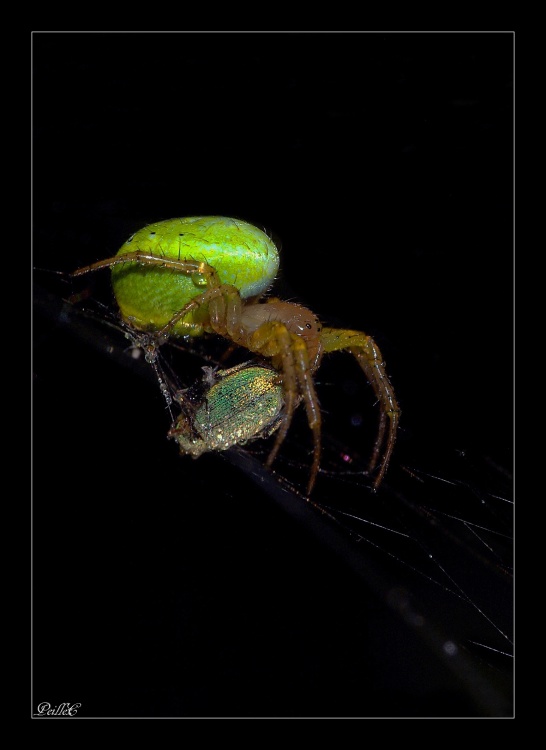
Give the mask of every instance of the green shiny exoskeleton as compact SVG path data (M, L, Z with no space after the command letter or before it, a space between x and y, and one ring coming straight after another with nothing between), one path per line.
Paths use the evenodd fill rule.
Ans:
M191 418L187 416L187 411L180 416L169 432L169 436L178 442L181 454L188 454L196 458L208 451L225 450L235 445L240 445L255 437L268 437L278 426L283 403L283 389L279 382L279 375L277 371L266 367L244 364L226 370L212 371L205 368L209 373L205 380L206 389L199 401Z
M177 218L153 223L139 230L127 240L117 253L117 257L137 252L151 254L169 261L190 261L205 263L216 271L221 284L229 284L237 288L242 299L259 296L269 288L278 272L279 254L276 245L262 230L242 220L219 216ZM165 326L189 302L206 289L206 280L198 273L181 272L171 265L164 267L129 260L112 266L111 272L114 293L123 318L140 330L155 331ZM189 313L174 326L174 335L201 335L204 329L203 322L207 315L207 305Z

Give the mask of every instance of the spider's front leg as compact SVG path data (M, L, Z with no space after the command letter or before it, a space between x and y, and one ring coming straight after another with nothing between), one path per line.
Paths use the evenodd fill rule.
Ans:
M291 425L293 415L301 397L305 406L308 424L313 436L313 459L307 489L307 495L311 494L319 471L321 452L321 416L320 407L314 385L306 342L300 337L290 332L284 324L279 322L271 322L263 325L254 333L248 345L251 350L271 358L273 365L281 374L285 402L282 420L274 445L265 464L269 469L274 461Z
M238 344L244 345L244 332L241 320L241 298L238 289L225 283L217 286L213 286L195 297L171 317L168 323L163 326L157 333L160 342L168 339L176 325L191 313L207 307L208 311L202 322L204 328L231 340Z
M313 436L313 460L306 494L311 494L319 469L321 450L321 413L312 375L319 365L322 352L320 337L321 326L315 315L302 306L272 298L265 303L243 307L241 321L245 332L242 343L248 349L269 359L282 378L283 391L285 401L283 418L266 465L270 468L288 432L295 410L301 398L306 410L307 420Z
M346 350L355 357L373 388L380 405L379 427L368 469L370 473L376 468L384 444L385 446L378 473L374 481L374 489L378 488L382 481L387 470L394 448L401 413L390 381L386 372L382 355L375 341L369 336L362 332L350 330L330 328L323 328L321 336L324 352L330 352Z
M123 299L118 299L122 316L137 328L152 329L156 345L164 343L175 331L178 324L182 322L185 327L182 332L190 334L198 332L203 328L208 329L230 338L240 337L241 297L238 289L230 285L221 283L218 274L214 268L205 262L179 258L175 259L144 251L134 251L102 260L88 266L76 270L71 275L76 277L95 271L110 267L123 267L129 264L141 267L153 267L181 274L192 279L196 294L177 310L169 310L158 295L153 311L147 318L141 314L135 316ZM198 323L184 319L201 310L201 319ZM199 293L198 288L207 288L204 292ZM141 302L136 298L137 305Z
M78 269L71 273L71 277L78 277L99 270L129 263L135 263L144 266L156 266L177 271L186 275L198 274L204 277L208 283L219 284L217 273L214 268L204 262L190 260L169 258L152 252L138 251L138 250L110 257Z
M132 252L122 253L78 269L72 273L71 277L78 277L88 273L108 268L112 268L112 285L123 320L137 330L150 332L160 344L167 334L186 335L200 335L203 330L202 322L190 319L182 320L201 306L187 303L204 296L201 291L204 287L208 292L221 286L218 274L214 267L203 261L181 258L174 258L152 252L137 250ZM175 281L177 274L184 279L184 287ZM175 325L182 321L180 326L175 332Z

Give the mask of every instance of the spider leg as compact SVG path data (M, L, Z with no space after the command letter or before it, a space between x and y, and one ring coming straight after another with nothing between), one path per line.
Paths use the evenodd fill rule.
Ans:
M304 402L308 423L313 435L313 458L307 490L307 495L311 493L319 470L321 453L321 421L320 408L314 386L306 341L301 337L290 332L284 324L278 321L270 321L261 325L251 336L248 345L251 350L272 358L273 364L281 372L285 397L285 406L284 415L275 442L266 462L267 468L271 467L288 432L300 395Z
M306 410L308 423L313 435L313 460L306 495L310 495L314 486L319 469L321 454L321 412L311 372L307 346L304 340L298 336L293 336L294 357L299 388Z
M285 402L284 411L274 444L266 462L266 467L270 469L288 432L297 403L297 381L292 344L292 336L284 324L276 321L269 321L258 327L249 338L248 346L250 350L258 353L265 357L273 357L273 364L281 372Z
M122 264L129 262L138 263L142 265L154 265L175 270L187 275L196 274L202 276L208 286L219 286L220 284L216 271L206 263L198 261L181 259L176 259L148 252L137 251L114 256L94 263L76 270L70 274L73 277L78 277L87 273Z
M243 329L241 320L242 308L242 302L241 297L238 291L235 287L231 287L231 291L225 294L224 300L225 302L225 324L228 337L235 341L241 341L243 334Z
M236 327L232 317L240 316L240 298L239 291L230 285L215 286L196 296L174 314L167 324L157 331L157 336L160 341L168 338L173 327L187 315L205 305L209 305L209 320L211 329L223 336L230 327ZM226 306L230 314L226 313Z
M165 326L157 334L159 340L167 338L175 324L191 312L206 304L210 304L209 315L212 330L223 335L227 334L237 341L242 337L241 316L241 298L238 290L230 285L222 285L215 269L205 262L183 259L177 259L138 250L102 260L74 271L71 276L76 277L98 270L129 262L145 265L154 265L188 275L195 275L197 285L207 287L206 291L198 295L180 310L176 312Z
M400 416L400 410L391 384L385 369L385 364L378 346L370 336L358 331L330 328L324 328L321 335L322 342L325 352L346 350L354 356L371 384L378 399L380 407L380 411L378 431L369 465L369 472L373 471L378 463L384 445L384 450L377 476L374 481L374 489L378 488L384 477L391 458L395 443Z

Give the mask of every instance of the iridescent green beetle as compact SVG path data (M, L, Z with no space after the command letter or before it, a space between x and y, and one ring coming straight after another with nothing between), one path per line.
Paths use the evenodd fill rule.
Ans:
M372 338L362 332L346 329L325 328L311 311L297 304L264 297L278 270L279 256L276 246L266 233L245 221L220 216L193 217L156 222L138 231L120 249L117 255L75 271L75 276L111 266L113 289L123 318L137 330L149 332L147 358L153 361L155 350L171 336L193 336L214 333L266 360L279 374L282 382L284 406L276 439L266 465L271 466L285 438L298 402L303 401L313 438L313 459L307 491L311 492L319 470L321 446L321 413L313 378L324 353L346 349L355 357L373 388L380 406L379 427L370 462L370 472L379 464L374 489L382 482L394 448L400 412L380 351Z
M268 437L278 428L283 404L283 391L276 369L245 363L226 370L214 370L208 367L203 368L206 374L197 399L186 391L174 397L184 407L168 435L177 441L181 453L196 458L209 451L222 451L236 445L243 445L251 439ZM190 402L193 406L190 412L187 407Z

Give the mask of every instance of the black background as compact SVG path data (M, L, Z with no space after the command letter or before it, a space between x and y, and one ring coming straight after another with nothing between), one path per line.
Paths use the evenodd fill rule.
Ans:
M513 35L509 33L204 33L34 33L33 38L33 264L35 281L62 297L69 293L49 271L66 271L115 253L130 233L150 222L175 216L215 214L244 218L272 230L282 241L281 290L312 308L327 323L364 330L380 343L403 410L403 422L389 483L405 492L403 464L439 473L462 451L509 473L512 461ZM40 307L34 321L33 447L34 618L32 712L38 703L81 702L80 716L444 716L510 714L510 704L479 703L390 613L349 566L274 503L245 474L214 455L183 462L165 439L168 422L158 390L98 353ZM326 371L330 380L345 377L346 359L339 358ZM433 586L423 594L434 611ZM371 494L363 489L363 508Z

